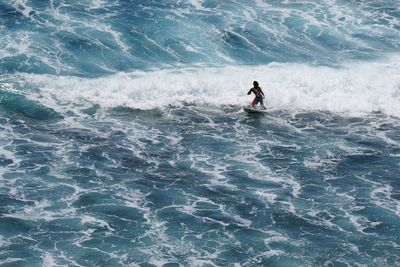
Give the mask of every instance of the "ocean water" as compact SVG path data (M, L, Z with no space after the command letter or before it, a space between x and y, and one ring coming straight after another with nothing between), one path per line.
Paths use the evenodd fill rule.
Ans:
M212 0L2 0L0 4L0 266L400 266L400 4L398 0L323 0L319 1L237 0L216 1ZM244 113L241 108L253 99L246 94L254 80L258 80L265 93L268 112L261 115Z

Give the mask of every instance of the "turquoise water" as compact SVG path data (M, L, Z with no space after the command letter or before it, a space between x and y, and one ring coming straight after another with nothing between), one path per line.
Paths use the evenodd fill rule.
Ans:
M0 266L399 266L400 260L400 12L398 1L211 1L203 0L181 1L42 1L0 1ZM241 108L253 99L245 94L257 79L266 94L267 114L245 114Z

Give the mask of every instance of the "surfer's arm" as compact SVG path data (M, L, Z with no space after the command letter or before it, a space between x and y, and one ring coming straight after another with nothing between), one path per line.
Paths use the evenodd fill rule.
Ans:
M264 99L265 97L265 95L262 89L261 88L260 92L262 95Z
M252 88L248 91L247 95L250 95L253 90L253 88Z

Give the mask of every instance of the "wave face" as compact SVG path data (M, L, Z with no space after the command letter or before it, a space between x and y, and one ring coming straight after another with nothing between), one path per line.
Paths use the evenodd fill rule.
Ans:
M11 0L0 3L0 265L31 266L394 266L400 265L400 58L400 11L398 1L350 1L334 0L312 1L234 1L192 0L139 1L119 0L47 1ZM258 80L265 91L268 112L260 116L244 113L241 108L254 98L246 94L253 80Z

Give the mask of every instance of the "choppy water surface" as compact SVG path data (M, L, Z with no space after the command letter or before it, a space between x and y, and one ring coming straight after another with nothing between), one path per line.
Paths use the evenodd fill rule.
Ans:
M233 1L37 1L0 1L0 264L6 266L369 266L400 266L400 50L400 9L396 1ZM252 99L246 94L253 80L258 80L266 92L267 114L245 114L240 108Z

